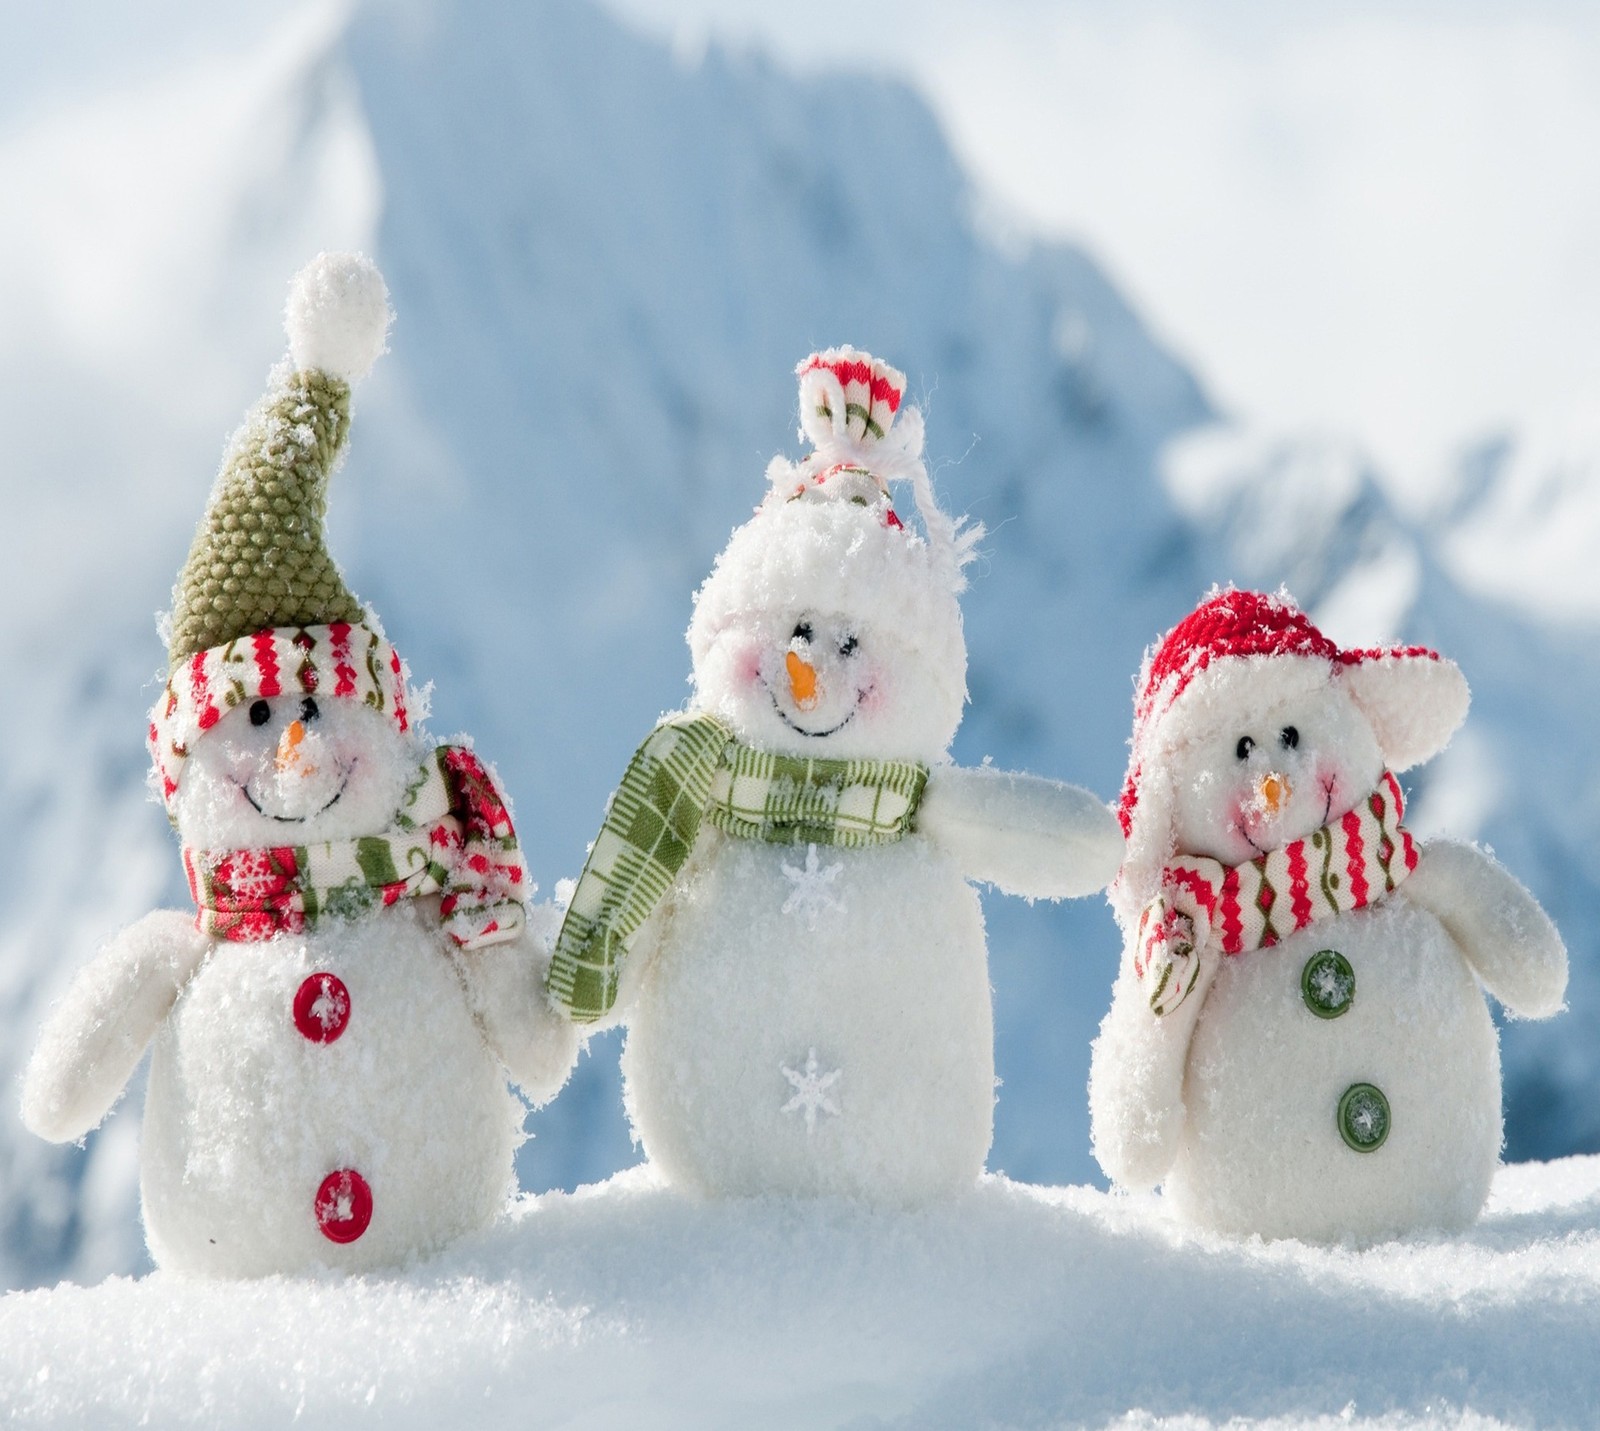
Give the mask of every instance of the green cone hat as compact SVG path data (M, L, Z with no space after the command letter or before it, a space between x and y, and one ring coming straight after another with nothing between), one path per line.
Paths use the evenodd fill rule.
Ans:
M273 373L269 390L230 441L206 510L174 590L169 657L174 670L198 652L269 628L362 621L364 612L326 548L324 531L328 481L344 453L348 437L351 384L363 377L383 350L390 314L386 287L375 265L360 255L323 255L306 267L292 282L286 317L291 357Z

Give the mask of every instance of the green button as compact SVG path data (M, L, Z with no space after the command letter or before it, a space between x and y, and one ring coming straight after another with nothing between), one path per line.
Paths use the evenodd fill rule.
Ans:
M1344 1141L1352 1150L1363 1153L1375 1151L1384 1143L1389 1131L1391 1119L1388 1101L1380 1089L1370 1083L1355 1083L1346 1090L1339 1101L1337 1116L1338 1126Z
M1302 974L1302 993L1305 1004L1312 1013L1323 1019L1334 1019L1344 1014L1351 1005L1355 990L1355 977L1351 965L1339 952L1325 948L1311 957L1305 964Z

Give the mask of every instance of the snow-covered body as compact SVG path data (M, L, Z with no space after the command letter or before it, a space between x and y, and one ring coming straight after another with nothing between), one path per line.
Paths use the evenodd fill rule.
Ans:
M1459 1228L1471 1223L1487 1196L1502 1145L1497 1034L1470 967L1436 917L1410 900L1403 885L1379 904L1295 933L1273 948L1220 961L1189 1050L1185 1087L1186 1124L1164 1191L1181 1218L1221 1231L1325 1240L1374 1240L1420 1226ZM1383 1148L1371 1156L1353 1156L1330 1113L1346 1089L1363 1081L1384 1090L1394 1117ZM1311 1016L1302 997L1302 973L1307 962L1329 947L1344 955L1354 973L1358 993L1345 1016L1331 1020ZM1292 1128L1301 1135L1289 1156L1283 1131Z
M298 277L289 306L296 359L235 439L175 594L170 677L149 724L155 784L179 835L198 914L157 911L115 937L76 978L43 1029L22 1090L24 1122L57 1142L81 1137L101 1121L154 1040L141 1155L143 1208L150 1250L161 1267L220 1276L254 1276L326 1265L352 1271L399 1264L490 1222L509 1200L524 1113L507 1076L540 1102L558 1090L576 1055L576 1038L542 998L550 929L528 922L528 886L508 808L491 772L465 746L435 746L420 734L403 663L347 589L323 546L321 523L328 469L344 445L348 382L307 357L360 374L381 349L388 310L382 280L367 260L324 256Z
M622 1061L631 1115L652 1161L672 1183L703 1194L863 1194L898 1201L955 1192L973 1183L988 1152L994 1091L991 1013L983 922L976 894L948 854L915 834L878 850L818 850L821 871L836 871L807 914L794 906L806 851L711 833L702 838L687 866L654 957L642 974ZM838 1073L809 1121L799 1078L813 1049L820 1074ZM892 940L865 931L894 929Z
M842 1194L904 1204L951 1194L975 1184L991 1141L994 1097L993 1032L984 925L971 878L1031 897L1057 898L1100 890L1115 869L1121 843L1109 811L1087 792L1035 777L952 767L946 754L965 701L966 653L957 598L967 543L934 503L920 459L920 419L912 409L890 433L905 379L863 354L833 349L801 365L801 420L818 451L799 464L773 463L768 500L733 536L698 595L689 635L696 693L687 718L717 721L735 749L784 763L755 818L732 830L705 819L660 903L630 938L610 1014L629 1024L622 1060L631 1123L650 1160L673 1185L704 1195ZM785 803L884 778L888 766L918 772L906 822L856 845L851 831L792 832ZM926 537L906 530L892 508L884 472L913 480ZM572 906L580 910L596 867L592 858ZM810 787L807 762L824 762L832 772Z
M147 1237L158 1264L247 1277L320 1262L354 1271L397 1264L492 1221L514 1192L513 1153L522 1139L523 1109L507 1088L505 1071L474 1022L460 965L477 956L442 949L436 913L407 901L366 918L261 942L214 944L155 1039L141 1144L141 1181ZM309 1210L312 1196L331 1169L357 1168L372 1189L373 1220L360 1239L341 1245L326 1240ZM348 992L348 1024L334 1043L314 1043L297 1032L289 1013L305 980L331 974Z
M1474 1220L1487 1197L1502 1143L1498 1041L1482 988L1520 1016L1545 1017L1560 1008L1566 980L1566 953L1551 922L1515 880L1482 851L1446 840L1419 846L1403 833L1381 856L1396 877L1391 889L1360 843L1354 812L1399 793L1385 769L1404 769L1442 748L1466 711L1467 690L1456 668L1428 651L1338 653L1287 601L1226 592L1191 616L1213 619L1201 638L1184 622L1146 665L1129 785L1129 854L1115 894L1128 942L1113 999L1094 1049L1090 1094L1096 1155L1115 1181L1135 1188L1161 1184L1176 1215L1199 1226L1239 1234L1369 1242L1420 1228L1460 1228ZM1187 871L1250 869L1253 853L1280 850L1334 831L1332 874L1354 883L1357 865L1374 877L1369 903L1335 912L1318 895L1318 879L1267 899L1276 935L1259 948L1222 918L1194 925L1192 980L1175 1004L1145 960L1160 901L1176 897Z

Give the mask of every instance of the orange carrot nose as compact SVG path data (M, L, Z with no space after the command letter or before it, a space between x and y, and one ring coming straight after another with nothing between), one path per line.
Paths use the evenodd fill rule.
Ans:
M1291 789L1290 784L1285 776L1274 772L1264 776L1259 785L1260 798L1268 812L1275 815L1290 797Z
M817 680L815 668L792 650L786 654L785 663L794 702L801 709L810 709L817 701Z
M280 737L276 753L276 766L281 773L299 764L302 754L300 747L306 733L302 722L296 719L287 726ZM313 773L309 769L304 773Z

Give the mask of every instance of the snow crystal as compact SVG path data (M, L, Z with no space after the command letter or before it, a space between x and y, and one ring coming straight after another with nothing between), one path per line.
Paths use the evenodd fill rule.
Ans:
M846 908L845 902L834 893L832 886L844 868L842 861L820 867L817 845L809 844L803 867L785 862L781 866L783 875L790 881L792 889L780 908L783 915L794 915L803 919L808 930L815 930L818 918L825 913L844 913Z
M808 1135L815 1132L818 1111L837 1117L842 1111L829 1091L841 1076L841 1070L835 1069L824 1073L820 1071L816 1050L812 1048L808 1053L803 1069L797 1070L784 1066L781 1071L796 1092L783 1106L781 1112L788 1113L799 1112L803 1114Z

